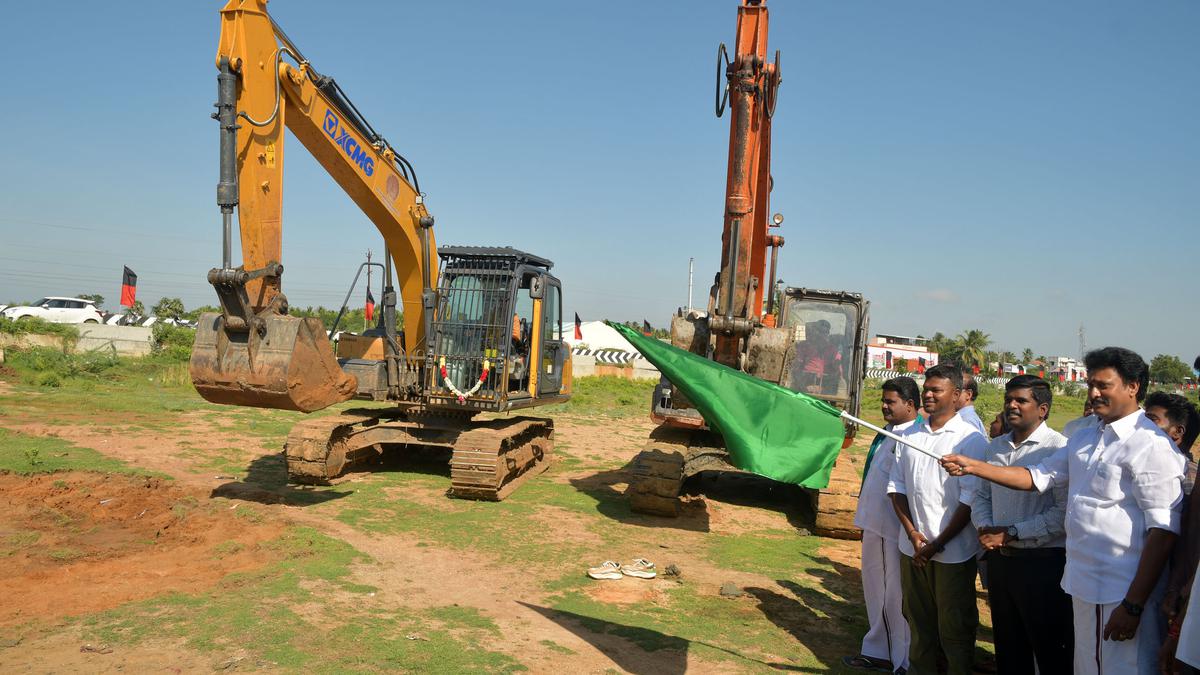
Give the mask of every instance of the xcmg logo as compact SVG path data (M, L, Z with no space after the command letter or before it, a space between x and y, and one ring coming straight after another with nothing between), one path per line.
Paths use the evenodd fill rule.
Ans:
M350 136L347 130L341 128L341 122L332 110L328 110L325 117L323 128L327 135L340 147L350 160L359 166L367 176L372 176L374 169L374 161L367 149L363 148L355 139Z

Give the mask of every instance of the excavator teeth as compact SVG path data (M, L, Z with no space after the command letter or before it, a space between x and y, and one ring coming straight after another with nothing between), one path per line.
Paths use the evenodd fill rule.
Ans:
M389 453L418 448L440 448L452 451L450 464L451 482L449 496L467 499L501 501L526 480L546 470L553 445L553 422L547 419L518 417L479 421L460 416L415 414L403 409L379 409L375 410L352 410L341 414L303 421L295 426L289 436L285 448L289 480L297 483L326 484L347 472Z

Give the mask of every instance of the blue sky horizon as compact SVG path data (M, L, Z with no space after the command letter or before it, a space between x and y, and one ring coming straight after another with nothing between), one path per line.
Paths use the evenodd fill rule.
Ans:
M1200 40L1200 3L1187 2L844 3L771 1L770 49L782 51L783 82L774 123L772 211L785 214L779 276L790 285L859 291L872 302L872 332L911 335L985 330L994 349L1074 356L1083 324L1089 348L1113 344L1192 361L1200 350L1200 306L1187 291L1200 247ZM344 2L274 0L271 13L320 72L334 76L373 125L417 167L441 244L510 245L550 258L564 286L566 318L666 321L687 300L688 260L695 258L695 304L703 306L719 256L729 119L713 116L716 44L733 40L737 1L561 4ZM8 132L0 145L0 302L100 292L115 308L123 264L139 272L139 298L149 305L164 296L181 297L188 307L217 301L204 276L220 259L220 217L215 202L218 127L209 117L214 99L219 2L144 4L131 13L97 3L10 5L11 33L0 48L8 63ZM284 288L293 306L338 306L366 250L382 251L375 228L291 137L284 191Z

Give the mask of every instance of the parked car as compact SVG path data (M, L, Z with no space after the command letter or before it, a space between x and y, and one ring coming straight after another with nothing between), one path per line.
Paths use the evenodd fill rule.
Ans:
M2 316L9 319L17 320L27 317L39 318L49 322L60 323L102 323L102 316L95 306L95 301L65 297L46 297L28 306L10 306L0 312Z

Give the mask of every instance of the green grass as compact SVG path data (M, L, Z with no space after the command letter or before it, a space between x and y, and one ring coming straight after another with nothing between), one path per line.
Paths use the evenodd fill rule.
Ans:
M90 449L77 446L60 438L32 436L0 428L0 470L24 474L70 470L85 470L109 472L148 473Z
M1060 431L1065 423L1080 416L1084 405L1084 397L1077 387L1070 393L1059 393L1054 396L1048 422L1051 427ZM979 397L975 404L976 410L985 425L989 424L1003 406L1004 390L1003 386L981 383L979 387ZM866 380L864 386L860 416L866 421L879 425L884 424L880 411L880 401L882 393L880 380Z
M617 418L640 417L648 416L654 388L656 383L652 380L631 380L609 376L591 376L574 379L571 400L565 403L540 409L538 413L552 416L559 414L586 417Z
M377 672L381 670L406 670L418 672L515 672L525 668L508 656L479 648L499 632L495 623L473 609L451 606L408 612L365 599L351 603L328 602L339 591L362 595L374 590L348 581L354 564L370 563L370 559L348 545L307 528L293 528L268 546L280 560L256 572L230 575L215 588L195 594L173 593L126 605L76 620L86 641L128 647L162 637L181 639L188 648L221 657L237 649L249 654L246 663L278 667L287 670L318 670L322 672Z
M30 334L53 335L64 337L73 340L80 336L76 325L54 323L35 317L27 317L20 320L14 320L6 318L0 318L0 333L14 335Z
M6 535L0 539L0 558L12 555L21 550L35 546L39 540L41 535L37 532L19 532Z
M380 474L355 485L353 498L328 502L328 508L335 510L337 519L362 531L386 535L407 534L441 547L495 555L511 563L521 562L529 566L533 574L550 571L556 574L565 566L587 557L588 546L563 539L545 525L554 519L555 506L540 503L539 496L555 490L536 481L526 483L510 497L499 503L449 499L443 495L449 485L449 477L409 473ZM426 494L426 499L418 501L407 496L419 492ZM577 507L585 510L588 497L582 496ZM558 486L564 492L574 490L568 486ZM599 520L597 526L612 525Z
M690 654L711 662L729 662L743 672L776 672L781 669L818 672L833 668L837 673L841 655L854 653L865 622L853 603L830 600L820 589L792 583L786 592L758 586L747 587L742 598L728 598L718 595L715 588L697 586L684 581L655 600L626 605L601 602L580 591L569 591L550 600L550 616L554 621L576 623L592 633L620 636L661 661L664 670L673 668L664 664L682 664ZM828 627L830 622L842 623L846 629L832 633Z
M775 578L782 578L795 573L798 566L809 567L817 566L814 560L821 542L820 538L798 536L794 530L763 530L735 535L721 535L709 533L705 539L708 549L707 557L716 565L725 569L766 575Z

